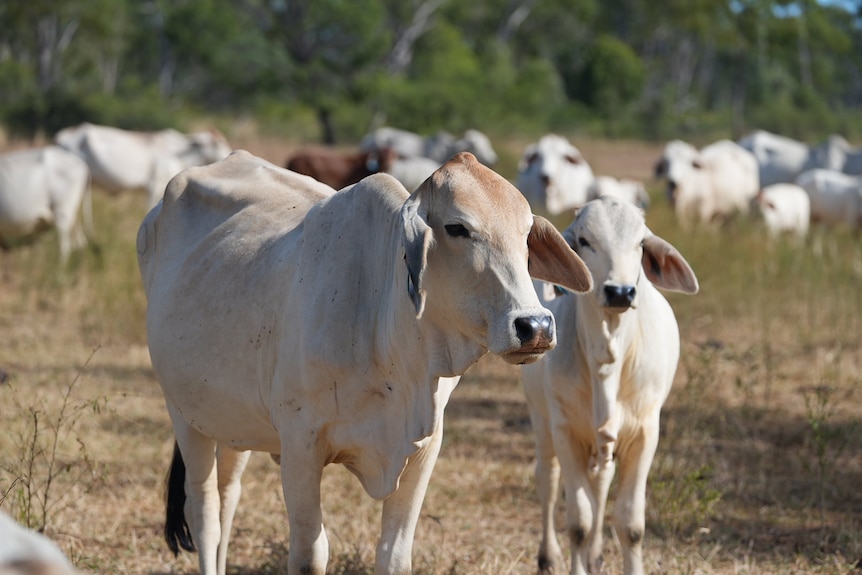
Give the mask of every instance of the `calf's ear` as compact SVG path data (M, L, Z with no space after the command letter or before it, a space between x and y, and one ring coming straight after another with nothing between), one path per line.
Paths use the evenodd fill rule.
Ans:
M553 283L573 291L582 293L590 291L593 286L592 276L585 264L577 254L571 249L562 236L550 222L541 216L534 216L534 220L527 240L529 252L528 269L531 277Z
M432 229L428 225L420 209L421 205L418 190L406 200L401 210L404 232L403 241L405 252L404 257L408 272L408 279L407 290L416 310L416 317L420 318L424 310L426 293L422 287L422 281L427 265L427 255L433 239Z
M649 231L643 243L642 265L648 279L656 286L667 290L690 294L696 294L699 289L698 281L692 269L688 263L673 245Z

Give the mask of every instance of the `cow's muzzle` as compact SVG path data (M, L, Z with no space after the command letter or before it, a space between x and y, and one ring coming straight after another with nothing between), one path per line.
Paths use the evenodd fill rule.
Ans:
M631 307L636 297L636 288L632 285L615 285L609 284L604 286L605 303L606 307L614 308L627 309Z
M514 321L514 328L521 347L502 356L508 363L519 364L532 363L555 346L555 327L554 318L550 313L518 317Z

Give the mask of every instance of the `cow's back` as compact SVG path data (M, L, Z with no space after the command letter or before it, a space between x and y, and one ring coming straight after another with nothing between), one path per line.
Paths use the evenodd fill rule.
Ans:
M155 271L171 273L194 252L214 248L229 234L242 240L227 243L220 249L255 250L275 236L284 235L299 225L311 207L334 190L308 177L290 172L240 150L233 153L223 161L206 166L189 168L173 178L167 188L163 201L154 208L141 225L138 236L139 261L148 295Z

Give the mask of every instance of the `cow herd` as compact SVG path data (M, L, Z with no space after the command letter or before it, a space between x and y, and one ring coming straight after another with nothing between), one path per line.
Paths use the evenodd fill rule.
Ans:
M486 135L470 129L459 138L443 132L427 137L387 127L368 134L354 152L306 147L285 160L286 169L241 150L232 152L221 133L132 132L85 123L59 132L52 146L0 156L0 241L13 240L49 224L58 227L62 257L85 240L76 223L92 182L105 190L144 189L151 205L137 232L137 256L147 300L147 335L153 368L165 397L176 440L167 486L165 539L172 550L197 551L202 574L223 575L242 473L251 451L267 452L279 464L290 531L289 573L324 574L330 552L321 507L320 483L324 466L340 462L358 478L368 495L383 501L375 574L410 574L413 537L424 497L441 444L444 407L463 373L487 353L519 366L535 436L536 480L543 518L537 568L545 574L567 571L553 522L557 496L564 492L572 574L599 572L606 502L615 471L619 471L614 519L627 575L642 573L646 481L658 441L660 412L676 372L680 349L677 323L669 303L657 288L694 295L699 280L679 250L645 226L649 198L642 182L595 175L581 152L562 136L549 133L525 148L513 183L491 169L498 157ZM836 136L813 148L767 132L756 132L739 142L723 140L700 149L679 140L669 142L655 165L681 226L709 224L757 209L771 232L804 234L811 220L860 224L862 154ZM575 214L563 232L534 212Z
M8 248L51 226L57 227L61 260L66 262L72 248L79 248L87 243L86 235L93 236L89 201L91 183L108 192L114 193L126 190L141 190L146 191L150 208L159 202L169 180L184 168L213 162L224 158L232 151L224 136L215 130L186 134L170 129L153 132L134 132L111 127L85 123L58 131L51 145L0 155L0 247Z

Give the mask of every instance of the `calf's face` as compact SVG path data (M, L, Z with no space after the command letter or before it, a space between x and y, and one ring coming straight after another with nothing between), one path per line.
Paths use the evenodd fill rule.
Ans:
M647 227L641 210L627 202L612 197L604 197L589 202L577 211L575 218L563 234L569 244L581 257L591 272L595 286L591 295L599 307L609 312L623 312L638 306L639 288L643 276L659 287L685 293L697 293L698 282L688 263L670 243L652 233Z
M502 177L482 165L469 153L460 153L438 170L408 200L403 208L406 259L411 281L410 292L418 314L457 332L511 363L521 364L534 361L556 345L554 317L539 302L532 285L531 276L560 284L575 291L585 291L591 287L591 278L583 263L548 222L531 214L528 203L518 191Z

